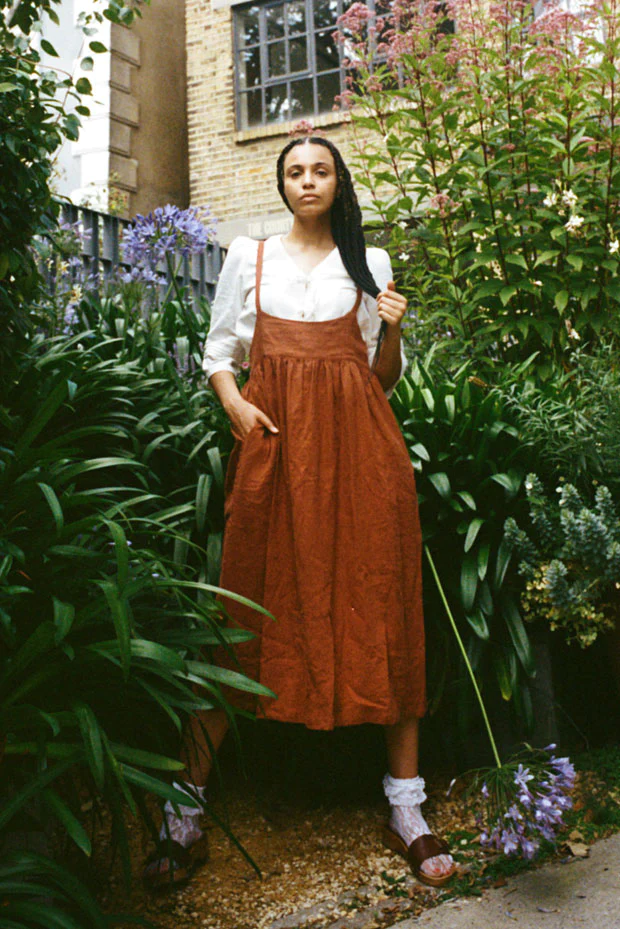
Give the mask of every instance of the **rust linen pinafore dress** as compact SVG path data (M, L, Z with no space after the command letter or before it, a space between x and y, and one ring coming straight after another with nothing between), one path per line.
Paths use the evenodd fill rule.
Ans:
M363 291L358 286L356 303L345 316L325 321L303 322L281 318L262 311L260 293L264 241L258 243L255 296L257 319L250 351L251 374L241 394L269 416L280 431L275 435L259 424L234 446L228 465L225 492L225 524L220 586L248 597L271 611L276 621L228 598L223 599L231 625L254 631L257 637L234 647L243 672L273 690L278 698L258 697L226 687L229 702L256 712L257 717L300 723L314 730L364 723L392 724L402 718L423 715L426 709L424 631L422 606L421 539L414 474L402 435L377 376L369 371L367 350L356 319ZM227 656L221 663L240 670Z

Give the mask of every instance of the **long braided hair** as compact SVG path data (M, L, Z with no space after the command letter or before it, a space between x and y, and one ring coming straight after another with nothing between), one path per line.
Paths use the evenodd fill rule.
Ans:
M339 151L333 143L323 136L309 135L291 139L282 150L277 161L277 184L280 195L288 209L292 212L284 191L284 164L287 154L297 145L313 143L324 146L331 152L335 163L337 178L337 189L335 198L331 208L331 231L345 268L352 280L367 293L375 299L380 290L367 264L365 241L362 226L362 215L349 171ZM387 323L382 320L377 344L372 364L373 370L377 362Z

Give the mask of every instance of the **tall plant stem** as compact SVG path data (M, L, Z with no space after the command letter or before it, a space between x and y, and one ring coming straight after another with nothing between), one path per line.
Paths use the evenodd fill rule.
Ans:
M464 660L477 698L481 711L497 768L501 768L502 766L497 747L490 724L483 699L463 642L448 603L433 560L428 545L423 545L438 589L452 628Z

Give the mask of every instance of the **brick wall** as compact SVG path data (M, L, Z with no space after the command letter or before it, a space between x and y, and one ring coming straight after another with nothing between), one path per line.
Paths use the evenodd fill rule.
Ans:
M208 204L219 220L218 239L224 247L239 233L259 237L286 231L293 220L277 192L275 173L277 156L288 140L288 133L292 124L286 123L238 131L235 124L234 79L232 39L232 11L229 0L186 0L187 70L187 101L189 145L190 201L193 205ZM329 139L337 145L346 161L352 149L349 126L340 114L327 113L309 118L315 127L321 127ZM357 190L361 205L364 199Z

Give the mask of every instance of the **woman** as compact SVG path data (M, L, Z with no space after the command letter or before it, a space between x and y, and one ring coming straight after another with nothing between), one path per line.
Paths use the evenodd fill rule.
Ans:
M360 210L349 172L335 146L320 135L290 140L277 162L278 190L294 218L291 232L259 242L240 236L232 242L219 278L205 354L204 369L230 420L236 442L228 466L221 585L265 606L275 617L275 622L233 601L225 601L232 622L257 634L235 650L244 672L269 687L277 697L252 698L237 691L226 691L231 703L255 709L258 717L301 723L318 730L369 722L385 726L389 769L382 783L392 811L383 833L384 844L408 858L418 879L436 886L446 883L455 869L446 845L431 834L419 807L426 797L418 768L418 721L425 711L424 642L421 585L421 541L413 469L387 397L405 367L399 331L407 300L394 289L389 256L383 249L365 249ZM184 878L202 843L196 810L182 806L180 819L167 804L162 834L176 841L172 863L159 848L146 874L153 881ZM215 752L228 729L224 712L213 710L192 721L184 752L189 781L180 787L202 795L212 761L202 729ZM250 348L251 375L241 393L234 377ZM371 368L382 320L387 324L376 364Z

